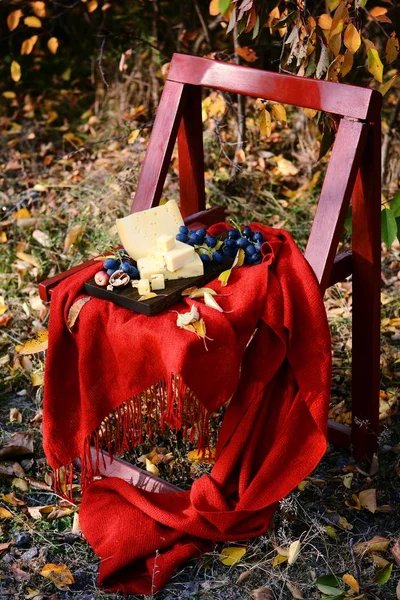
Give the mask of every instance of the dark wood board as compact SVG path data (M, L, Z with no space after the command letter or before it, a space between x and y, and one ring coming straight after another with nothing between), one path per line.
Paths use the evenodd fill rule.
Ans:
M93 278L85 283L85 291L90 295L95 297L113 302L135 312L149 316L156 315L182 300L182 291L191 287L201 287L219 276L224 271L231 267L234 259L230 258L226 258L222 263L217 263L213 261L208 265L204 265L204 274L201 276L165 281L165 290L161 290L156 292L159 296L142 301L138 301L140 296L136 288L133 288L130 284L120 290L116 289L109 291L104 287L100 287L96 285Z

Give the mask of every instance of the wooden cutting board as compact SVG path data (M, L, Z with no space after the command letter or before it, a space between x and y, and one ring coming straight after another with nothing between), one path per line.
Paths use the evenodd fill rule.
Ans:
M88 295L113 302L135 312L150 316L156 315L182 300L182 291L191 287L201 287L219 276L224 271L231 267L234 259L228 257L221 263L217 263L213 261L209 264L204 266L204 274L201 276L165 281L165 290L161 290L157 292L157 297L151 298L143 301L139 301L140 296L136 288L134 288L129 284L125 287L119 290L116 288L111 292L104 287L100 287L95 284L94 277L85 283L85 290Z

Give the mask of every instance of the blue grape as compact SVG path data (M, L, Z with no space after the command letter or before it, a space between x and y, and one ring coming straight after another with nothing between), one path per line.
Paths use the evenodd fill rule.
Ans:
M201 253L200 258L204 264L209 264L211 261L210 257L206 254L202 254Z
M113 269L113 270L117 269L118 265L118 261L112 258L109 258L105 260L103 264L104 269L108 270L109 269Z
M197 235L203 238L206 236L206 230L203 228L198 228L200 229L196 230Z
M194 243L197 245L202 245L204 242L204 237L200 236L196 233L195 236L196 234L197 241Z
M246 255L250 256L250 257L256 253L258 253L257 252L254 246L250 244L245 248L245 251Z
M262 246L263 242L257 241L254 245L255 248L260 254Z
M258 242L264 242L264 237L260 231L257 231L253 233L253 241Z
M116 268L114 269L109 269L108 268L107 273L110 277L116 270L119 270Z
M231 239L227 239L229 240L226 240L224 246L228 248L232 248L236 247L236 240Z
M199 239L196 233L191 233L189 236L189 241L193 243L191 244L198 244L198 241Z
M249 226L245 226L243 229L243 235L249 238L252 238L252 231L250 227Z
M245 248L249 245L249 242L247 238L243 237L241 238L239 238L236 243L237 247L244 249Z
M128 261L123 261L121 266L121 270L125 272L125 273L129 273L129 272L131 265Z
M224 252L223 250L224 255L228 256L229 257L233 258L236 256L237 250L236 248L224 247Z
M139 273L137 269L137 268L132 265L129 265L129 270L127 271L131 279L139 279Z
M230 229L228 232L228 236L230 239L237 240L240 236L240 234L238 230L236 229Z
M183 233L180 233L176 235L176 240L181 241L179 242L187 243L188 239L188 237L187 235Z
M217 243L217 238L216 238L213 236L207 236L205 239L206 244L211 248L215 247Z
M219 251L214 251L212 255L214 261L219 262L219 263L223 261L224 257L222 253Z
M189 233L189 228L183 225L179 227L179 233L186 235L190 234Z

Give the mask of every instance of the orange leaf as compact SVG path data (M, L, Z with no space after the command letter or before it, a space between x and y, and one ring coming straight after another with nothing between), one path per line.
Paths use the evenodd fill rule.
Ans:
M65 564L58 564L58 565L49 563L45 565L40 572L42 576L51 580L55 584L57 588L61 590L65 590L67 586L74 583L74 579L71 572Z
M37 28L41 28L42 24L40 20L40 19L35 16L27 16L29 17L25 17L24 22L28 27Z
M235 51L237 55L247 62L255 62L258 58L254 50L246 46L243 47L237 48L236 47Z
M347 27L344 36L344 44L350 53L354 54L360 47L361 43L361 39L360 35L358 31L354 25L350 23Z
M36 43L38 39L38 35L34 35L27 39L22 42L21 49L21 55L28 55L32 52L33 48Z
M56 54L59 44L58 40L56 37L52 37L48 40L47 45L49 50L52 54Z
M21 68L18 62L14 60L13 60L11 64L11 77L14 82L18 82L21 78Z
M45 2L41 1L35 1L30 3L33 11L37 17L41 17L42 18L46 16L46 11Z
M348 585L351 589L353 591L357 593L359 592L359 584L357 580L350 574L344 574L342 578L343 582Z
M22 10L18 9L10 13L7 18L7 25L10 31L11 31L15 30L18 26L23 13L22 14Z

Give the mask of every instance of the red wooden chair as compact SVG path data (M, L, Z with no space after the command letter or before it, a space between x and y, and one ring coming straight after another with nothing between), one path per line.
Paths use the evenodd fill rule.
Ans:
M159 203L176 138L178 142L181 210L187 224L200 223L208 225L224 219L224 208L217 207L206 210L205 195L201 102L202 87L221 90L332 113L340 117L338 130L305 254L318 279L322 295L326 288L352 274L353 294L352 348L352 427L346 426L333 421L329 422L329 441L352 450L356 458L371 457L376 448L379 420L380 338L380 243L381 177L380 173L381 133L380 115L381 94L373 90L342 84L262 71L251 68L176 53L172 59L139 180L131 212L145 210ZM350 199L352 203L352 250L335 255ZM49 301L51 291L58 282L90 263L85 263L39 284L41 298ZM136 480L135 469L115 460L103 473ZM146 486L161 486L154 478L146 475ZM168 484L162 484L160 490L171 488Z

